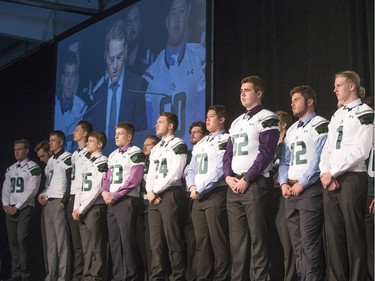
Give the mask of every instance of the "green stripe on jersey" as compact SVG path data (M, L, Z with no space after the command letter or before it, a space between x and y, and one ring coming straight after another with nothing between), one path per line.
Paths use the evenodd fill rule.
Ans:
M219 150L226 150L227 142L227 140L218 144Z
M184 143L180 143L180 144L173 148L173 150L176 155L187 154L188 152L187 145Z
M263 127L263 128L278 127L279 119L276 117L272 118L266 120L261 123Z
M36 166L38 167L32 167L30 171L31 175L34 176L40 176L42 173L42 169L41 171L40 167Z
M316 132L319 134L329 133L328 132L328 122L320 124L316 127L315 128Z
M71 158L72 157L67 157L66 160L65 158L63 162L68 166L71 166L72 165Z
M133 163L140 163L145 162L145 156L143 152L141 152L133 154L130 158L131 159Z
M102 163L98 165L98 171L103 173L107 171L108 167L107 163Z
M373 123L374 117L374 112L370 112L372 113L367 113L360 116L358 116L358 118L361 124L364 125L368 125Z

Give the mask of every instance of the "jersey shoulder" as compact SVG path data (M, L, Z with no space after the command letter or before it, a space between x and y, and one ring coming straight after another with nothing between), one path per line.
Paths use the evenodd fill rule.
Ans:
M165 49L163 49L159 54L155 60L145 71L142 77L143 78L149 83L153 81L153 80L157 78L156 76L158 69L160 69L162 64L166 62L164 62L165 53Z
M276 114L266 109L262 109L258 114L259 114L258 118L260 123L263 128L279 128L279 120Z
M366 125L373 124L374 120L374 110L373 110L366 104L362 104L356 107L356 109L355 115L356 115L359 121L362 125Z
M129 148L128 151L127 151L131 161L135 164L140 164L145 162L145 156L143 152L140 148L136 146L133 146Z
M176 155L186 154L188 153L188 149L186 143L181 139L177 137L176 137L170 141L170 145L173 151Z
M108 167L108 158L104 155L102 155L95 160L95 164L99 172L104 173L107 171Z
M64 164L68 166L71 166L72 164L71 158L72 156L70 152L65 151L65 152L60 155L59 157Z
M217 141L218 149L221 150L226 150L226 145L227 147L228 140L230 137L231 136L227 133L223 133L223 134L218 135Z
M31 160L29 160L26 165L27 165L28 170L32 176L41 176L42 174L42 170L38 164Z
M324 134L328 133L328 129L329 121L323 117L316 115L311 121L311 125L313 129L316 133L320 135L320 134Z

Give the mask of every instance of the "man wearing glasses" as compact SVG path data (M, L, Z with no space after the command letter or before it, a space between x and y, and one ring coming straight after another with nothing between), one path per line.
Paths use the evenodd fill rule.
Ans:
M91 115L91 120L93 125L97 131L105 132L109 140L104 152L107 155L116 148L113 140L115 135L115 127L118 122L123 121L132 123L137 131L145 130L146 124L146 118L144 94L138 93L141 89L142 79L137 75L125 69L125 61L127 53L127 42L125 34L125 23L121 20L117 20L106 35L105 57L107 68L106 78L102 84L94 91L94 97Z

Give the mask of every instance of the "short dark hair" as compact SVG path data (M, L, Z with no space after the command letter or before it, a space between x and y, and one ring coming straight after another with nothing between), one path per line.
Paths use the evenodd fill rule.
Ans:
M161 139L154 135L150 135L148 136L147 136L145 140L147 139L151 139L153 144L156 145L160 140Z
M227 114L225 106L221 105L212 105L210 106L209 106L208 110L212 110L215 111L218 117L221 118L223 117L225 120L224 124L226 123L227 119Z
M178 118L175 113L169 112L163 112L159 115L162 116L167 117L167 120L168 124L172 123L173 125L173 133L177 130L178 124Z
M135 132L135 128L133 124L129 122L119 122L115 127L116 129L121 128L125 129L127 133L131 134L133 139Z
M102 151L105 147L107 142L107 138L105 134L101 132L93 131L91 132L89 132L88 137L92 137L96 139L98 142L103 144L102 149Z
M257 76L250 76L243 78L241 81L241 85L245 83L252 83L255 91L257 92L261 90L264 96L265 89L265 85L264 81L261 77Z
M306 102L308 99L312 99L314 102L314 106L316 106L317 100L316 94L315 93L313 89L308 85L303 85L301 86L297 86L293 88L290 92L290 97L291 97L296 93L300 93L304 98Z
M85 120L82 120L78 122L77 125L77 126L80 125L85 132L89 133L93 131L93 129L92 124Z
M50 132L50 136L56 136L63 141L64 145L66 141L66 139L65 134L60 130L55 130Z
M77 127L79 124L83 130L83 131L87 132L86 141L87 141L89 135L93 130L92 124L85 120L82 120L77 123Z
M65 70L65 66L68 65L78 65L77 57L75 53L71 51L70 50L67 54L63 63L63 67Z
M34 151L37 152L42 149L44 151L48 153L50 150L49 141L47 140L45 140L40 142L35 146Z
M26 149L29 149L30 148L30 144L28 140L24 139L18 139L20 140L16 140L14 144L23 144Z
M198 122L193 122L190 127L189 130L189 132L190 134L193 127L197 127L201 128L202 131L204 136L209 134L208 129L207 131L206 125L205 123L201 121L196 121Z

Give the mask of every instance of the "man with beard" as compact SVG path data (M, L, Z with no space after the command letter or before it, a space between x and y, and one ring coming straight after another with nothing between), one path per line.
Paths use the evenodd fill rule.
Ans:
M297 86L290 91L293 115L300 119L288 129L284 141L285 143L280 160L279 171L279 180L282 191L282 195L288 200L285 200L285 212L289 231L296 261L297 274L300 280L323 280L324 271L323 260L322 228L323 220L323 210L322 193L323 189L319 177L319 165L321 152L327 138L328 126L329 121L315 114L314 109L316 102L316 97L315 93L310 86Z
M150 49L146 47L142 44L140 36L142 29L142 23L141 19L140 8L137 4L133 6L131 6L126 14L125 21L126 35L128 43L128 55L126 61L126 65L129 70L136 74L140 76L144 73L145 69L152 63L154 59L153 54Z

